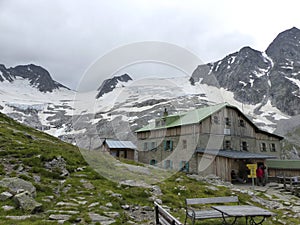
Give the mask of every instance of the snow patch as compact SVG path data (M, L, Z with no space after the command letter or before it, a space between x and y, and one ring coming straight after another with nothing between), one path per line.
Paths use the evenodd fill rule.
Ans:
M272 59L272 58L269 57L266 53L267 52L262 52L262 55L265 62L270 62L271 64L271 68L275 67L274 66L274 63Z
M263 76L267 74L265 73L267 73L269 69L258 68L258 71L253 71L253 73L257 78L258 76L258 78Z
M254 79L250 79L250 81L249 81L251 85L251 87L253 87Z
M286 77L285 78L291 81L298 86L299 90L300 88L300 80L294 78Z
M218 71L220 64L221 66L222 61L219 61L217 64L217 65L215 69L215 71Z
M271 87L271 82L269 78L268 81L267 80L269 87Z
M233 64L235 62L236 56L231 56L228 60L228 64Z
M295 68L293 66L289 65L282 65L281 68L284 69L288 69L293 70Z
M239 81L239 83L241 83L244 87L248 84L247 83L243 81Z

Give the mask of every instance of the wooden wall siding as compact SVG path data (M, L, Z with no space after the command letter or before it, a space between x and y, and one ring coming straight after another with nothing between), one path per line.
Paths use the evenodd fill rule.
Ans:
M164 160L172 160L174 169L178 168L181 161L190 161L189 166L190 172L199 173L199 160L198 156L195 157L194 153L197 148L206 149L225 149L225 141L229 140L231 145L231 149L241 151L241 142L246 142L248 152L261 153L275 156L280 158L281 146L280 139L274 136L261 132L256 134L256 128L249 123L246 117L235 110L230 108L223 108L223 109L200 122L199 124L186 125L181 127L175 127L167 129L155 130L137 133L138 140L138 161L149 164L152 159L163 163ZM236 162L231 159L227 159L218 157L215 162L206 169L203 173L210 174L220 174L224 179L229 180L231 169L237 167ZM163 141L166 140L173 140L173 151L165 151ZM144 143L154 142L157 147L155 150L144 150ZM261 152L261 143L265 143L267 147L265 152ZM273 142L276 148L276 152L270 152L270 146ZM183 145L183 140L185 140L188 145L185 149ZM229 118L230 126L226 125L226 118ZM240 126L240 120L244 120L244 126ZM218 123L215 123L214 116L218 117ZM227 129L225 133L224 135L224 129Z
M127 159L134 160L135 158L135 151L131 150L127 150Z
M289 177L300 176L300 167L299 170L282 169L268 168L268 176L271 177L284 176Z
M134 160L135 156L135 151L131 149L110 149L109 151L111 155L116 156L117 156L117 154L123 151L124 153L124 158L132 160Z
M219 157L220 156L215 157L211 155L204 154L198 154L197 161L198 159L198 169L197 173L202 176L207 176L212 174L217 176L226 181L231 181L231 170L239 171L237 170L239 170L241 166L240 164L244 164L245 168L246 164L251 163L255 164L259 162L266 164L264 159L260 159L252 160L254 159L245 160L229 159L231 158Z
M198 161L198 174L204 176L212 175L212 174L217 176L226 181L230 181L231 177L230 176L231 168L233 159L231 159L223 157L216 157L212 155L203 154L199 154L197 159Z

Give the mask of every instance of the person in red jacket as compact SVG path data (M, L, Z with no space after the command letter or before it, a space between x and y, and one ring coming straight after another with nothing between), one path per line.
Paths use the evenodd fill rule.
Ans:
M256 171L257 180L257 184L258 186L263 185L264 174L263 167L262 165L258 167Z

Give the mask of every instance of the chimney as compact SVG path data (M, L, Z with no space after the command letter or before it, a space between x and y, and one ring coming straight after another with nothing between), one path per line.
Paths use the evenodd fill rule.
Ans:
M164 108L164 110L163 117L167 117L168 115L168 113L167 108Z

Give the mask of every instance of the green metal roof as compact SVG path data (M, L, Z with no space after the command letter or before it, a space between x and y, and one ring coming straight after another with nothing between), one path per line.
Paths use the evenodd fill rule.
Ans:
M222 103L220 104L201 108L186 112L186 113L175 115L167 116L163 118L160 118L165 120L165 124L162 126L155 126L155 121L154 121L148 125L136 131L136 132L140 132L152 130L156 130L174 127L186 125L199 123L200 122L214 113L220 110L224 107L230 105L227 103Z
M282 141L283 137L273 133L270 133L266 131L260 129L246 116L236 107L225 102L226 103L221 103L216 105L210 106L205 107L193 110L180 114L171 115L157 119L158 120L163 120L164 124L160 126L156 126L155 121L153 121L149 124L135 131L136 133L154 130L164 129L181 126L200 123L202 121L220 110L225 107L229 107L234 109L240 112L249 123L255 128L256 132L264 133L269 135L273 135L275 137L280 139Z
M272 159L268 160L267 159L266 163L269 168L284 169L296 169L300 170L300 160L274 160Z

